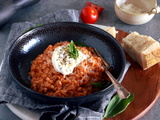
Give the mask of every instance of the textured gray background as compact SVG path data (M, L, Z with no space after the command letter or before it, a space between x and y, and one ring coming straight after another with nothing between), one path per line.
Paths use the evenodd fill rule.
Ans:
M81 10L81 9L85 4L86 0L41 0L40 2L36 4L21 10L22 11L17 12L7 24L1 27L0 28L0 61L2 61L3 57L4 46L6 42L9 32L11 24L15 22L31 21L50 13L62 8L65 9L65 8ZM108 25L109 26L114 26L118 29L120 29L128 32L131 31L136 31L142 34L151 35L154 39L158 40L160 37L159 31L160 29L160 14L158 14L149 22L143 25L136 26L128 25L123 23L116 17L113 6L114 6L114 0L89 0L92 2L102 6L105 8L98 21L96 24ZM143 117L139 120L160 120L160 99L159 99L150 111ZM0 105L0 120L21 120L16 116L3 104L4 105ZM160 5L160 0L157 0L158 4Z

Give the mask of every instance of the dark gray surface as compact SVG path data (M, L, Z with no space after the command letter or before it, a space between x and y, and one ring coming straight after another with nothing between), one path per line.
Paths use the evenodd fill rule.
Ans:
M23 9L16 14L7 24L2 27L0 27L0 61L2 61L3 57L4 46L8 36L11 24L15 22L28 21L30 21L36 19L45 15L48 13L50 13L62 8L67 8L81 10L81 9L85 4L86 1L78 0L41 0L40 2L34 5L27 8ZM92 2L100 5L104 7L105 9L101 15L97 23L96 24L108 25L109 26L114 26L118 29L120 29L128 32L131 31L136 31L142 34L150 35L151 36L155 39L158 40L160 37L159 31L160 29L160 14L155 15L155 17L149 22L143 25L136 26L128 25L123 23L116 17L113 6L114 5L114 1L112 0L89 0ZM160 99L159 99L150 111L143 117L139 120L160 120ZM19 120L19 118L12 113L4 104L0 105L0 120ZM158 4L160 5L160 0L158 0Z

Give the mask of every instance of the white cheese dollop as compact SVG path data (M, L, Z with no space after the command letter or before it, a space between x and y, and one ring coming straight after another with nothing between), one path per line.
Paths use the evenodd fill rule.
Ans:
M65 46L60 46L54 49L56 50L53 51L52 58L52 63L54 67L54 69L58 72L62 73L63 75L67 75L73 72L74 68L84 60L88 58L89 58L89 56L84 54L79 50L78 51L79 55L77 59L71 58L70 57L68 47L68 45L63 45Z

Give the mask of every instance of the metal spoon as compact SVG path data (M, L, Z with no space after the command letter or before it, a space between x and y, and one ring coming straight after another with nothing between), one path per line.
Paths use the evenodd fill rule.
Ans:
M93 48L95 53L102 59L104 64L105 72L108 76L113 84L117 92L117 93L121 99L123 99L128 98L129 94L130 96L130 92L128 92L128 90L123 87L113 76L108 70L109 69L109 65L99 53L95 48Z
M155 7L151 9L152 10L147 13L151 14L158 14L160 11L160 7L159 6L155 6Z

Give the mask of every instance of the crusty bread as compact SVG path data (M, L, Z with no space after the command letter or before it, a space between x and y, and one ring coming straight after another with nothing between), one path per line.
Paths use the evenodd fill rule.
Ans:
M91 24L92 25L102 29L110 34L114 37L116 37L116 31L115 27L112 27L103 25Z
M144 35L140 35L140 34L136 32L133 32L131 33L122 40L122 46L124 49L134 61L136 61L140 64L143 69L144 70L145 70L159 62L160 62L160 46L159 42L158 42L151 37L149 36Z

